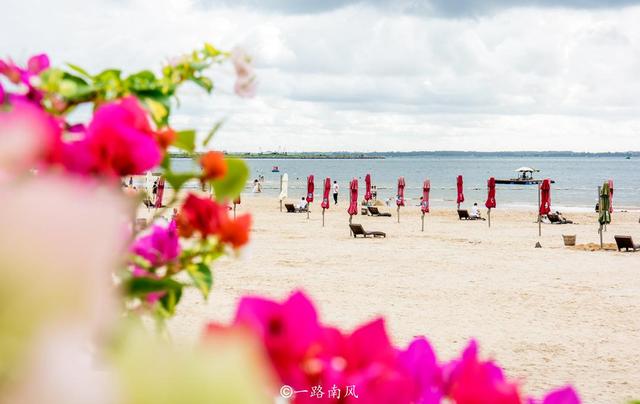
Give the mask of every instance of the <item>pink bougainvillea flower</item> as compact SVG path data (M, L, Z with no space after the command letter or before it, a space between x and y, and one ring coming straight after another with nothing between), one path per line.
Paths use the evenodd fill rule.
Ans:
M152 227L151 233L137 239L132 247L132 251L136 254L146 259L154 267L160 266L173 261L179 256L180 250L176 221L171 221L167 227L156 225Z
M5 96L5 92L3 87L1 83L0 84L0 107L1 109L3 102L4 104Z
M413 340L406 350L400 353L399 358L400 365L410 374L413 381L413 389L412 401L416 403L425 404L437 404L441 402L442 394L442 372L437 362L435 353L428 341L424 337L420 337Z
M446 383L447 394L456 404L481 404L485 403L502 404L521 404L521 400L517 384L506 380L500 368L490 361L482 362L478 360L478 349L476 341L472 340L464 351L461 358L452 364Z
M104 104L97 109L87 129L85 138L78 141L76 145L71 146L72 153L65 153L64 165L70 170L87 174L91 173L114 177L141 174L158 165L162 157L162 152L154 138L154 133L151 128L147 114L134 97L126 97L119 101Z
M252 97L256 94L257 81L248 55L242 49L235 49L232 53L231 57L236 73L236 81L234 87L236 94L242 97Z
M16 65L12 60L0 61L0 73L6 76L12 83L17 84L21 83L27 86L28 90L26 97L33 101L40 102L43 97L43 93L35 87L33 79L42 72L50 67L48 55L44 54L40 54L31 57L27 63L27 68L22 68Z
M15 84L20 84L22 75L22 70L17 66L10 60L0 60L0 74L4 75L10 81Z
M62 146L61 137L61 126L59 122L37 105L21 97L11 97L10 104L0 108L0 169L14 172L36 167L46 163L51 163L59 160Z
M234 323L237 326L246 327L255 333L262 342L275 369L284 383L294 386L304 386L307 379L306 375L305 362L310 353L311 347L318 342L321 331L316 312L311 301L302 292L296 292L282 303L258 297L246 297L241 300L238 306Z
M27 71L32 74L38 74L50 67L50 62L48 56L45 54L40 54L31 57L28 61L27 66Z
M550 392L541 400L529 399L528 402L530 404L580 404L581 402L579 397L574 389L570 386L566 386Z

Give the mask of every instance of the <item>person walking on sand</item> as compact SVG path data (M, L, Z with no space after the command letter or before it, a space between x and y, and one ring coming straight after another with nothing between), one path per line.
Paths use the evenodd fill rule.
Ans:
M333 189L333 194L334 204L336 204L337 206L338 200L339 185L336 183L338 182L334 180Z

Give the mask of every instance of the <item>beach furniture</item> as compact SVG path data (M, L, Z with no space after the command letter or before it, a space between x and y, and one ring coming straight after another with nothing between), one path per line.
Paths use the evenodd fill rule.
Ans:
M571 224L574 223L570 220L568 220L562 216L559 212L555 212L557 213L549 213L546 215L549 220L550 224Z
M389 217L393 216L389 213L387 212L380 212L378 208L373 206L371 206L367 207L368 210L370 215L373 216L385 217Z
M367 236L380 237L385 237L386 239L386 233L379 231L365 231L362 225L358 224L350 224L349 226L353 235L354 238L359 235L360 235L366 238Z
M640 244L635 244L633 241L631 236L614 235L616 236L614 236L617 246L619 252L623 249L627 251L631 250L636 251L640 249Z
M459 216L459 220L472 220L468 212L468 210L464 209L458 209L457 211Z
M294 205L292 204L285 204L285 207L287 211L287 213L296 213L296 209Z

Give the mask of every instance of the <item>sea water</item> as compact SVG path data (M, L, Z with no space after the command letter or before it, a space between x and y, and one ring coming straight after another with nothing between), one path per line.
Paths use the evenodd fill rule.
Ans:
M384 200L394 197L396 193L398 177L404 176L406 181L405 196L411 204L417 204L422 193L422 184L425 179L431 180L430 203L435 207L454 206L456 198L456 177L462 174L464 181L465 207L477 202L481 207L486 199L488 178L508 179L517 177L516 169L524 165L541 170L533 178L551 178L556 182L552 185L551 198L553 210L572 209L592 209L598 200L597 189L605 180L614 180L614 191L613 204L616 209L640 209L640 159L613 157L472 157L425 156L421 157L390 157L383 159L247 159L251 172L243 196L251 196L253 180L263 176L262 195L272 196L279 195L281 174L287 173L289 180L288 194L290 199L298 199L306 195L307 175L314 174L316 198L321 198L323 181L327 177L338 182L340 189L340 201L347 205L349 181L354 178L358 178L360 195L364 193L364 178L367 173L371 175L373 185L377 186L378 198ZM496 189L497 207L535 207L537 203L537 185L505 185L497 184ZM186 171L194 168L191 159L173 159L176 171ZM280 172L272 173L272 166L278 166Z

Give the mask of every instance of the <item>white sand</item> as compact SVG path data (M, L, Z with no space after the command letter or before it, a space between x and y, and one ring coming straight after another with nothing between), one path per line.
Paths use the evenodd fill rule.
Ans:
M379 315L384 315L395 343L404 345L415 335L425 334L434 345L441 360L447 360L457 355L471 336L479 339L483 355L493 357L506 368L508 375L521 380L527 393L538 395L549 388L573 382L586 403L622 403L632 398L640 398L640 253L574 251L564 247L561 234L577 234L577 243L598 242L596 213L566 214L580 225L543 225L540 240L534 212L493 210L491 229L482 221L466 222L457 220L455 209L437 211L427 215L425 233L420 232L419 207L403 207L400 224L393 218L354 217L354 223L362 223L366 229L387 231L388 239L354 239L349 236L346 203L331 207L326 216L326 227L322 229L320 204L313 204L310 221L305 214L280 214L277 200L264 197L244 198L238 212L252 211L255 221L251 245L239 260L225 259L219 261L214 270L214 289L207 304L195 293L187 293L170 328L177 338L197 338L206 320L230 321L239 296L255 293L282 299L295 288L302 288L315 300L324 322L350 329ZM639 213L614 213L613 221L605 235L605 242L613 242L613 234L631 234L640 242ZM544 248L535 250L534 245L538 239Z

